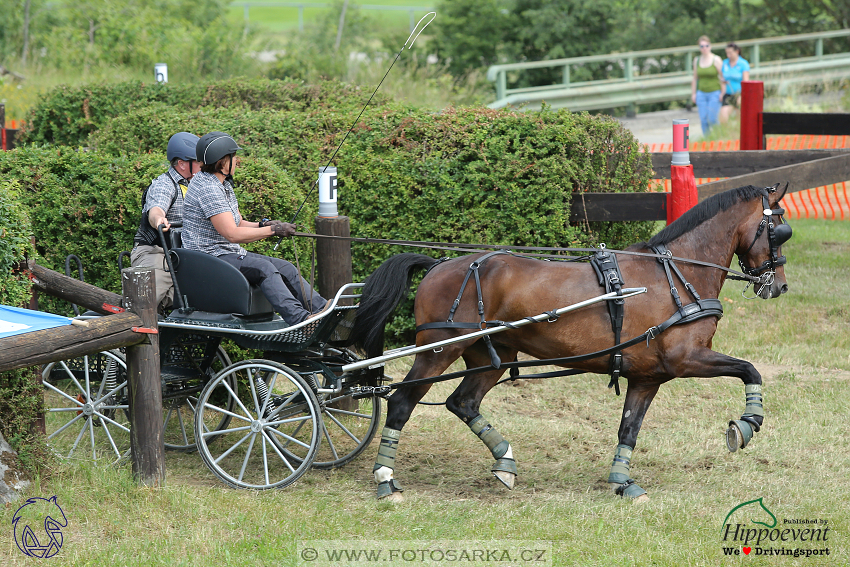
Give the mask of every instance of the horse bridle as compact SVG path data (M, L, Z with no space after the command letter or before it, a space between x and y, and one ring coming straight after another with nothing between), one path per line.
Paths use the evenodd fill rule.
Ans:
M761 286L757 294L766 286L772 285L777 267L786 264L787 260L784 255L778 255L781 245L789 240L792 235L792 227L782 218L786 211L782 208L771 209L768 199L769 194L775 193L778 188L778 183L776 186L768 187L762 197L763 211L763 217L756 231L753 241L743 254L738 254L738 263L744 273L759 279L755 283ZM770 253L770 257L757 267L748 267L743 260L753 248L766 228ZM772 216L778 216L781 222L777 226L773 221Z

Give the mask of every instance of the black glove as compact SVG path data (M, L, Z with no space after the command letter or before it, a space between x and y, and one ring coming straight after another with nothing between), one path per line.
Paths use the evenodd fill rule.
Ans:
M296 228L294 224L289 223L285 223L281 221L277 220L272 220L265 223L266 226L270 226L273 230L275 236L284 237L289 237L295 234Z

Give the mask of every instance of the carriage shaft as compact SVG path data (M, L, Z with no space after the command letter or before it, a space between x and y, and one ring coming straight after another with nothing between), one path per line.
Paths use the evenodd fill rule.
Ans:
M464 341L505 331L512 328L524 326L529 324L547 321L550 317L550 313L543 313L532 317L511 322L505 325L481 330L418 347L411 346L389 351L382 356L364 360L342 366L343 373L384 364L386 362L393 360ZM624 288L621 296L614 292L608 293L567 306L555 310L555 314L559 316L603 301L629 298L646 292L647 288L641 287L639 288Z

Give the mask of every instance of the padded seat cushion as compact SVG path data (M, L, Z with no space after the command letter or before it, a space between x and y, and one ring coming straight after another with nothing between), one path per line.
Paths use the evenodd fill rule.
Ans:
M179 248L171 250L173 266L180 293L188 298L188 306L196 310L217 313L230 313L246 316L273 315L274 311L271 305L259 287L250 285L244 275L236 268L222 259L200 251Z

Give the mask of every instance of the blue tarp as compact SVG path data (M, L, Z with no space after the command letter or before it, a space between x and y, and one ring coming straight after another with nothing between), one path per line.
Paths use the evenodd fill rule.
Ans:
M71 324L71 319L53 314L8 306L0 305L0 338L2 338Z

